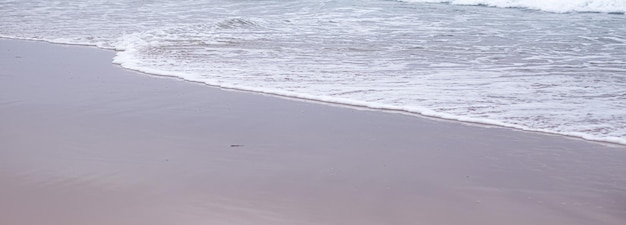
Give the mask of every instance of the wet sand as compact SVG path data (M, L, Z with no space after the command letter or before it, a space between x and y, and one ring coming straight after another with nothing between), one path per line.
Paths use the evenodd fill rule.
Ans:
M609 224L626 225L626 147L496 127L482 126L384 112L321 104L244 92L225 90L171 78L157 77L125 70L110 63L115 52L86 47L54 45L40 42L0 40L0 203L0 224L38 225L49 224L77 225L198 224L235 225L360 224L426 224L430 225L471 224Z

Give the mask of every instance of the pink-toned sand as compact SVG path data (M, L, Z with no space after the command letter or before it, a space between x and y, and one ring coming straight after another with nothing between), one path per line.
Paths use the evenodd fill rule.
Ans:
M365 225L405 224L409 225L500 224L556 224L571 225L626 224L626 148L562 137L444 121L397 114L326 105L235 91L229 91L169 78L158 77L127 71L110 63L114 52L91 48L12 40L0 40L0 225L296 225L300 224Z

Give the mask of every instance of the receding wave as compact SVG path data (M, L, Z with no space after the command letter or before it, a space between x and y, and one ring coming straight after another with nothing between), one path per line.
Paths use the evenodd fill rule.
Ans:
M506 8L524 8L558 13L579 12L598 12L622 14L626 13L626 1L622 0L399 0L405 2L430 3L446 3L458 5L469 5L486 6Z
M510 10L488 7L464 7L451 4L469 4L509 7L539 8L543 5L560 5L561 12L584 11L620 12L623 7L617 1L543 1L430 1L450 4L419 4L377 0L329 1L308 0L288 1L275 0L259 1L200 0L134 2L130 8L125 0L95 1L68 1L64 4L41 0L25 1L13 0L0 7L0 36L72 44L90 45L118 51L114 61L124 67L153 74L171 76L223 87L389 110L399 110L436 117L581 137L587 139L626 144L626 67L626 17L599 13L544 13L528 10Z

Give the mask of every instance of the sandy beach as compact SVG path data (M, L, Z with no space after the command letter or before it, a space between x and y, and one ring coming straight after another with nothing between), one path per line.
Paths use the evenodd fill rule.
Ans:
M0 39L0 224L13 225L172 225L296 225L300 224L339 225L425 224L432 225L468 224L505 224L626 225L626 147L490 126L484 126L297 100L216 88L171 78L153 76L126 70L111 63L114 52L89 47L54 45L49 43Z

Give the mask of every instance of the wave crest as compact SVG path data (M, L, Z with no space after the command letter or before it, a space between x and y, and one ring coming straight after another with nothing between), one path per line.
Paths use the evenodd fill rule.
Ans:
M253 21L247 19L239 18L230 18L216 23L216 26L223 29L236 29L243 28L258 27L259 25Z
M485 6L505 8L524 8L558 13L581 12L597 12L622 14L626 13L626 1L622 0L399 0L403 2L428 3L445 3L457 5L470 5Z

